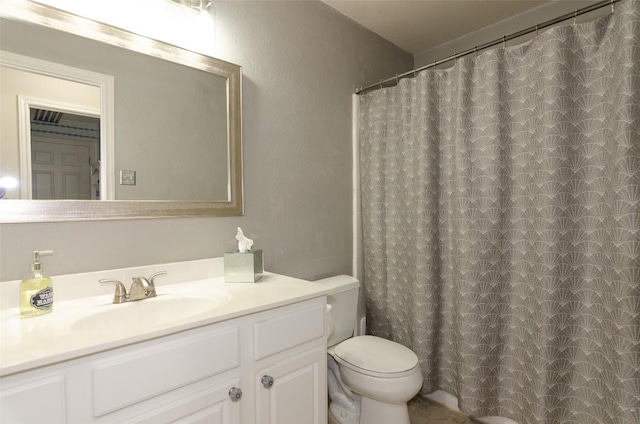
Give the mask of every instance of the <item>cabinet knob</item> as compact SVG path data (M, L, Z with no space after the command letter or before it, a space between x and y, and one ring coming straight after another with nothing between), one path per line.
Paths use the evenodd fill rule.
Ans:
M242 396L242 391L241 389L236 387L232 387L229 391L229 396L233 402L235 402L239 400Z
M268 375L264 375L261 380L262 384L265 389L268 389L272 387L274 383L274 379L273 377Z

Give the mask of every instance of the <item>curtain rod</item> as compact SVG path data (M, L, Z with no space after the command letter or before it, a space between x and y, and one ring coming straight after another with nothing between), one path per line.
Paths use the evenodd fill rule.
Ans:
M513 33L463 51L432 63L395 76L364 87L357 87L354 94L361 95L375 88L383 88L384 85L393 82L397 83L399 79L415 76L416 73L468 55L506 42L540 30L564 21L571 19L607 6L611 6L613 14L615 10L615 4L623 0L605 0L580 9L576 9L575 11Z

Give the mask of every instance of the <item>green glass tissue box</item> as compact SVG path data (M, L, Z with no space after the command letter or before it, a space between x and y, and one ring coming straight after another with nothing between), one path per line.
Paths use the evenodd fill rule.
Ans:
M251 250L244 252L229 252L224 254L224 278L226 283L254 283L259 281L263 276L264 271L263 264L263 251L261 250Z

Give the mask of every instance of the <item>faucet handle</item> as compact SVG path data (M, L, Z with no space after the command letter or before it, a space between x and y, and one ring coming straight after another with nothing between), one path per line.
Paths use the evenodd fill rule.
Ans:
M127 301L127 294L125 286L119 281L114 279L101 279L98 283L115 283L115 291L113 301L114 305L115 304L123 303Z
M152 285L154 285L154 279L158 276L167 274L167 272L165 271L160 271L151 275L148 279L149 283Z

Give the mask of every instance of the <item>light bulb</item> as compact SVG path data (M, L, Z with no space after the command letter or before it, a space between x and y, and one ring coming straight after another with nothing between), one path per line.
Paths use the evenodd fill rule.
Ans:
M3 187L7 189L11 189L17 187L18 183L17 179L13 177L0 177L0 187Z

